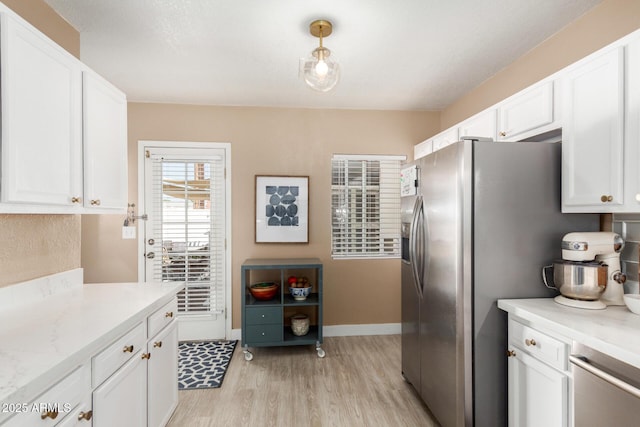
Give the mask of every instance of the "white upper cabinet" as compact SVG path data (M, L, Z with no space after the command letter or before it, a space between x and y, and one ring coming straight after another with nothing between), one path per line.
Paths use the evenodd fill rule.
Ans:
M84 170L84 206L90 208L113 209L127 209L127 104L125 95L104 79L89 70L84 70L83 75L83 102Z
M640 212L640 167L637 166L640 164L640 34L626 46L627 51L626 72L626 82L627 88L626 92L625 131L625 161L624 165L628 182L625 188L625 201L629 212Z
M82 195L82 125L81 120L82 96L80 63L72 56L31 27L2 13L1 19L0 74L2 119L2 191L1 202L6 203L32 203L50 206L80 207Z
M544 132L558 126L554 126L554 122L556 121L554 105L554 82L550 80L535 85L507 99L498 105L499 120L497 140L513 141L520 140L526 137Z
M494 140L496 139L496 120L497 114L496 109L488 109L466 120L459 125L459 136L461 140L464 137L479 137L490 138Z
M76 58L0 3L0 32L1 162L0 213L125 213L127 205L127 107L125 95L86 67Z
M418 144L414 146L414 160L416 160L429 154L433 152L433 140L431 139Z
M625 203L623 192L624 169L623 165L624 135L624 47L618 46L582 61L567 70L562 76L563 98L563 146L562 203L564 212L612 212Z
M433 147L433 151L436 151L449 145L459 140L458 127L453 127L437 135L432 138Z

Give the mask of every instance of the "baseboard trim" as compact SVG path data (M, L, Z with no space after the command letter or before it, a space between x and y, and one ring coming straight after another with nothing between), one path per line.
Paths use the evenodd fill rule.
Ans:
M323 337L344 336L384 335L395 335L401 333L401 323L386 323L384 324L367 324L345 325L327 325L323 327ZM231 335L230 339L241 340L241 329L232 329Z

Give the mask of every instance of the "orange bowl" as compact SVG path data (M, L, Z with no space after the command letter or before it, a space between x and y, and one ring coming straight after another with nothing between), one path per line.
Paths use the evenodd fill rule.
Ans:
M249 290L253 297L259 300L269 300L274 298L279 288L279 284L272 282L263 282L261 283L257 283L250 286Z

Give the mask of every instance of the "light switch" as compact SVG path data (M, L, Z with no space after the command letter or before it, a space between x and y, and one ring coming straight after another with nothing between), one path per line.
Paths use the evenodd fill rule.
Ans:
M123 226L122 229L122 239L136 239L136 227L134 226Z

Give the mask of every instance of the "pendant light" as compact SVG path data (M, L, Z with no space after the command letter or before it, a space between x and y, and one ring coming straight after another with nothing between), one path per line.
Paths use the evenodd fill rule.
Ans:
M331 58L331 51L323 46L323 37L329 36L332 32L332 26L331 22L324 20L315 20L310 25L310 33L314 36L319 38L319 47L315 49L311 52L311 56L304 60L302 71L303 77L307 85L313 89L322 92L327 92L334 88L338 82L340 72L338 63Z

